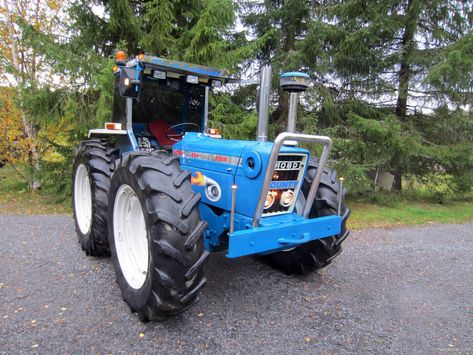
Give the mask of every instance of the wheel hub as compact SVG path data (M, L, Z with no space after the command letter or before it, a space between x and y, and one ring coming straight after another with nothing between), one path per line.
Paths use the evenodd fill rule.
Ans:
M123 274L127 282L132 288L137 289L142 287L146 279L148 272L149 250L145 219L140 202L135 192L129 185L124 184L118 189L115 200L113 214L113 228L114 238L118 261Z
M91 184L89 174L87 169L84 164L80 164L77 168L74 183L74 210L77 218L77 222L80 230L82 234L86 234L89 232L92 222L92 199Z

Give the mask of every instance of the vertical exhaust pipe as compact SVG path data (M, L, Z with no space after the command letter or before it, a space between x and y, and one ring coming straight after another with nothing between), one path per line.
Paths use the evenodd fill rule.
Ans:
M264 142L268 141L268 135L269 113L269 105L271 89L272 70L270 65L265 65L261 68L260 79L260 87L259 89L260 93L259 98L258 121L257 134L256 141L260 142Z

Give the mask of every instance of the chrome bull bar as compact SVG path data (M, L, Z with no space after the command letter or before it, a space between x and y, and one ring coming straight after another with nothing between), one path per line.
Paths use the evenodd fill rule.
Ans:
M284 141L291 140L299 142L321 143L324 145L322 153L320 157L317 171L314 179L312 182L303 211L298 211L304 218L308 217L313 204L316 193L319 186L323 171L327 162L332 145L332 140L326 136L321 136L283 132L278 135L274 142L264 179L263 184L258 202L253 218L253 227L258 227L261 218L263 213L264 205L267 196L277 160Z

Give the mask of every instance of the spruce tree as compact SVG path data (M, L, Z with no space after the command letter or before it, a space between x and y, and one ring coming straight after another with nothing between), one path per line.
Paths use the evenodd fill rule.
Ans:
M467 54L471 51L472 11L473 1L463 1L385 0L379 1L350 0L341 2L335 1L329 2L320 15L326 20L312 22L311 28L302 46L304 61L312 67L324 68L326 77L332 76L336 79L331 85L342 97L357 100L379 107L390 107L407 135L416 135L416 125L419 120L434 120L433 110L442 106L457 107L471 100L472 81L471 66L471 59ZM411 172L408 163L398 155L394 155L386 166L395 174L394 189L401 190L401 174ZM320 46L327 52L317 57ZM420 150L413 155L423 155ZM314 42L319 44L314 50Z
M299 46L305 37L312 19L313 5L311 1L303 0L268 0L262 1L248 0L242 2L242 22L248 29L250 37L259 39L256 57L259 66L270 63L273 67L273 72L277 74L287 71L293 71L302 68L305 64L300 61ZM288 96L283 90L278 90L277 106L272 113L270 120L282 129L288 110ZM277 87L277 75L274 75L274 83L273 87Z

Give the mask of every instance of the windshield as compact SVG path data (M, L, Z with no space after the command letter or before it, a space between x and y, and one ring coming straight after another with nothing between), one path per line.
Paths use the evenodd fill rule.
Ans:
M190 84L181 80L171 78L164 80L155 80L144 77L142 87L142 91L138 99L133 100L133 123L145 123L145 124L159 120L164 120L170 125L191 122L203 127L205 87L198 85ZM113 116L115 122L120 122L125 123L126 119L126 111L125 106L126 98L120 96L117 83L114 98Z

